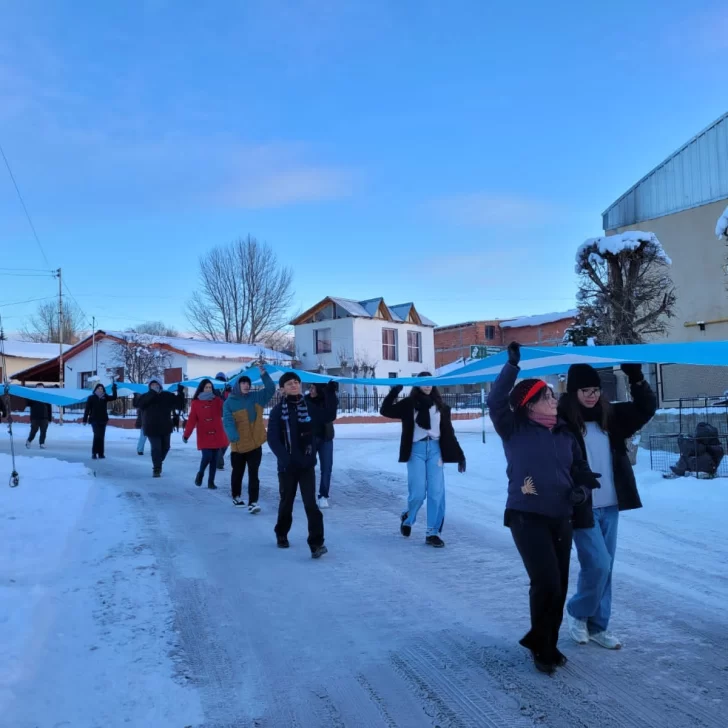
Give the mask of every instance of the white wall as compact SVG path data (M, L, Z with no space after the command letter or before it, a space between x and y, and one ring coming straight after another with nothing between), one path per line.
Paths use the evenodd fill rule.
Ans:
M356 318L344 318L295 326L294 331L296 353L300 360L304 369L312 371L322 365L329 369L340 367L339 350L350 352L354 349L354 325ZM332 352L328 354L315 354L314 329L331 329Z
M375 377L380 378L388 378L390 373L394 373L398 376L411 376L424 370L435 371L434 328L385 321L380 319L350 318L295 326L296 353L300 357L304 370L315 370L321 364L331 370L340 367L339 352L342 348L348 354L350 363L355 358L375 365ZM384 328L396 329L398 333L398 361L382 361L382 332ZM315 355L314 329L331 328L332 354ZM417 331L421 333L422 349L422 362L409 362L407 350L407 331Z

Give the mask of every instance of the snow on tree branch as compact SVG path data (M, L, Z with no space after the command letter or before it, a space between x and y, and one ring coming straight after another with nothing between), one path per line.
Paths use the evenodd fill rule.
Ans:
M568 333L568 340L575 344L587 344L590 340L603 344L620 344L641 343L653 336L666 334L669 319L674 316L676 294L669 273L670 260L656 236L651 232L631 231L617 235L589 239L577 249L576 270L580 277L577 301L579 311L574 325Z
M716 236L721 240L728 240L728 206L719 219L716 226Z

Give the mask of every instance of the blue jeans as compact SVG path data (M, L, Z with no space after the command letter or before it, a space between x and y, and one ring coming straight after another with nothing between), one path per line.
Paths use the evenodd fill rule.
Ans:
M319 497L328 498L329 494L333 464L333 452L334 444L333 440L325 440L321 438L316 438L316 450L319 458L320 474L320 478Z
M200 473L204 474L209 464L209 469L208 482L214 482L215 477L218 465L218 461L219 449L201 449L201 460L199 468Z
M403 524L411 526L415 524L418 512L427 498L427 535L437 535L441 532L445 515L445 500L444 467L439 442L435 440L424 440L413 443L412 453L407 464L409 497L407 511L401 515L408 514Z
M137 452L143 454L145 445L147 440L147 438L141 429L137 445Z
M573 538L581 568L578 578L577 593L568 601L567 610L571 616L586 621L591 635L607 629L610 621L612 601L612 574L616 550L619 518L618 505L605 508L594 508L595 525L588 529L574 529Z

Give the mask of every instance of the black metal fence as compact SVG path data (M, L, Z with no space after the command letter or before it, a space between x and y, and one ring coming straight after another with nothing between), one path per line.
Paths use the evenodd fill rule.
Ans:
M346 392L339 392L339 413L351 415L373 415L378 414L386 394L357 394ZM482 409L480 393L461 393L455 394L443 393L442 397L444 402L450 406L454 412L480 412ZM109 405L109 413L111 417L136 418L137 413L133 397L120 397ZM64 413L68 415L82 415L86 406L85 401L77 404L64 407ZM266 416L281 399L282 394L278 391L265 410ZM187 398L185 408L186 413L189 409L190 398Z
M724 457L728 450L728 434L722 433L716 438L697 438L685 433L651 435L649 440L651 469L660 472L669 477L679 477L686 475L701 477L728 477L728 458Z
M724 397L697 397L693 398L678 398L678 433L689 433L699 421L705 421L717 427L721 432L728 433L728 399Z

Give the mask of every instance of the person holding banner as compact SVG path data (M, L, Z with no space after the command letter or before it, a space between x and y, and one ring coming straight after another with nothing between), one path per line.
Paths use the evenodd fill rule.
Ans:
M217 489L215 478L219 450L228 444L222 422L223 402L214 392L213 383L208 379L203 379L199 384L192 400L189 417L187 421L183 436L183 441L186 445L195 428L197 433L197 447L201 454L201 462L194 481L196 486L201 487L205 473L209 465L208 484L208 489Z
M92 395L88 398L83 418L83 425L91 424L93 431L92 459L105 459L105 434L109 418L107 404L117 400L117 386L115 381L112 381L112 395L107 395L104 385L99 382L95 387Z
M574 509L574 541L580 564L577 591L567 604L567 620L572 638L579 644L594 643L606 649L616 650L621 648L621 641L608 630L612 603L612 574L616 552L619 512L642 507L626 442L651 420L657 409L656 396L645 380L640 364L624 363L621 367L630 384L632 401L610 404L602 393L599 373L588 364L575 364L570 367L567 378L567 391L559 400L559 414L568 424L579 445L582 455L593 469L601 472L601 488L592 492L592 498Z
M491 420L502 441L507 462L508 492L504 522L509 528L530 579L530 603L531 629L519 642L530 651L537 670L549 674L566 663L566 657L556 648L567 594L572 537L571 519L574 506L587 500L591 488L599 487L598 474L591 472L568 425L557 417L557 400L544 380L528 378L516 383L520 370L520 344L513 342L508 347L508 359L489 393L488 403Z
M315 449L318 457L320 472L320 481L318 497L318 504L320 509L329 508L329 497L333 463L334 440L335 434L333 421L329 422L322 422L318 425L314 434ZM309 410L316 407L324 409L327 405L326 397L333 397L337 399L338 383L333 382L332 388L326 387L322 384L310 384L309 392L305 399ZM331 393L326 392L330 389Z
M456 437L452 423L450 409L443 401L437 387L423 386L413 387L409 396L397 402L397 398L403 387L398 385L392 388L384 400L380 412L385 417L402 421L399 462L407 464L409 494L407 508L400 516L400 533L409 538L419 510L427 499L427 526L425 543L436 548L443 548L445 544L440 535L444 524L445 510L444 463L457 463L459 473L466 472L466 459ZM430 372L422 372L419 377L431 377Z
M163 390L162 378L152 377L149 381L149 391L139 397L137 406L141 413L143 432L150 442L153 467L153 478L161 477L163 463L170 449L172 429L172 412L176 409L183 409L185 405L185 396L183 384L178 384L177 394Z
M37 433L40 432L39 445L41 449L45 449L46 435L49 425L52 420L52 408L50 404L44 403L36 400L26 399L26 405L30 410L30 431L26 446L29 449ZM35 389L44 389L43 383L37 383Z

